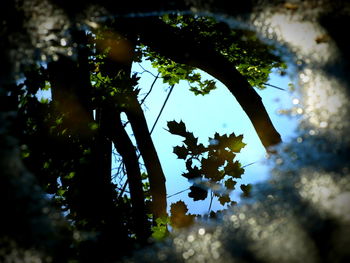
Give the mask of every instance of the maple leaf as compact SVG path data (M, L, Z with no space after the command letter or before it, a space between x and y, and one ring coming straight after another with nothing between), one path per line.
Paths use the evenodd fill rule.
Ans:
M241 164L237 161L234 162L230 161L229 161L227 165L224 168L224 173L235 178L241 178L241 176L244 172L244 170L245 169L241 168Z
M186 130L185 122L181 121L179 123L175 121L169 121L167 124L169 130L168 131L173 134L181 136L186 137L188 133Z
M178 157L178 159L182 159L186 160L186 158L188 154L188 149L184 146L176 146L175 148L174 146L173 153L175 153Z
M207 190L204 189L200 187L195 186L191 186L190 189L191 190L189 194L187 195L192 198L193 198L194 201L203 200L205 200L207 197Z

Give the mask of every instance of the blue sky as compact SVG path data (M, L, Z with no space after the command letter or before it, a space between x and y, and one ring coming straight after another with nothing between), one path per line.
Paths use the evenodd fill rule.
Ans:
M207 144L208 138L213 136L215 132L229 134L233 132L237 135L243 134L246 145L236 157L243 166L255 162L255 163L245 168L245 173L238 182L236 189L232 194L233 200L238 201L240 193L239 185L256 182L267 179L269 170L266 157L266 153L251 123L238 103L225 86L218 82L217 89L205 96L196 96L190 91L187 82L183 81L176 85L165 107L152 135L167 181L167 191L169 195L185 190L191 185L181 175L185 170L185 160L179 160L173 152L173 147L182 144L182 138L171 134L166 130L168 121L174 120L178 121L182 120L186 125L187 129L192 132L198 137L200 142ZM276 129L280 132L283 141L289 141L294 135L294 131L297 125L297 119L277 114L278 110L292 108L292 95L287 91L290 80L287 76L282 77L277 74L271 74L270 84L283 88L285 91L270 87L258 92L262 99ZM144 109L149 128L153 125L169 91L168 85L163 83L159 78L151 94L146 98ZM168 198L168 205L179 200L183 200L187 203L190 213L196 213L200 214L207 213L210 201L208 197L205 201L194 202L188 196L188 191ZM139 88L141 88L140 97L148 91L154 79L150 73L144 72L139 83ZM143 62L142 67L157 74L148 62ZM215 200L212 205L212 210L222 209L221 205ZM136 64L132 67L134 72L143 72L142 68ZM202 72L202 76L206 78L212 77Z

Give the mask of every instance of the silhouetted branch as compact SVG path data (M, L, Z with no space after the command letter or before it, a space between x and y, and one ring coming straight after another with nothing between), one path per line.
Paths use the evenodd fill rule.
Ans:
M170 89L169 93L168 93L166 98L157 117L150 131L150 133L151 135L153 131L162 113L169 98L173 90L175 85L172 85L170 88Z
M158 73L155 77L154 81L153 81L149 90L145 96L141 101L140 104L142 105L151 92L152 92L154 85L159 77L160 73L158 71Z
M272 87L283 91L287 91L284 89L279 87L268 83L264 83L264 85Z
M135 92L134 95L130 95L127 108L125 112L130 122L139 149L145 164L148 173L151 193L152 197L152 208L155 218L161 217L166 215L166 206L167 208L166 196L165 177L155 148L148 129L146 120L142 109L137 99L137 95Z
M138 29L138 31L141 37L141 41L157 52L173 60L178 63L185 64L198 68L206 72L222 82L235 97L251 121L262 143L266 149L281 142L281 137L274 127L262 102L261 98L250 85L244 76L239 73L235 67L236 65L228 60L221 54L215 51L211 44L205 41L198 43L194 41L193 32L189 33L180 31L181 29L173 27L156 18L149 18L143 23L144 27ZM154 31L153 28L157 28L160 30Z

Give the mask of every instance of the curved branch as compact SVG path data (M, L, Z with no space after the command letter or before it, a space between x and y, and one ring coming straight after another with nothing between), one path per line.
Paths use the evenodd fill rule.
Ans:
M236 65L228 60L213 48L210 42L204 40L199 43L196 42L193 37L194 32L182 32L183 30L168 25L156 18L147 18L143 23L139 23L138 31L142 42L147 45L160 54L169 58L178 63L186 64L200 69L211 75L223 83L235 97L251 121L262 143L266 149L281 142L280 134L276 131L262 102L261 98L257 93L250 85L244 76L239 73L235 67ZM157 27L157 31L153 30Z
M123 88L129 91L124 94L120 94L112 99L111 105L113 104L126 114L130 123L136 139L137 145L143 158L149 176L150 190L152 197L152 211L155 219L166 215L166 194L165 177L155 148L147 126L147 123L142 109L137 99L137 92L132 91L134 86L127 84ZM132 32L128 32L127 36L128 50L127 60L123 61L114 60L112 57L105 59L102 69L104 74L113 77L116 72L124 72L125 76L130 76L131 72L132 61L134 54L135 44L135 36ZM107 45L112 45L115 40L108 35L104 36L108 40ZM118 49L118 43L109 47ZM106 46L101 45L99 49L103 50ZM97 43L98 47L102 43Z
M109 123L108 127L106 127L105 131L111 139L116 149L122 157L127 171L127 175L129 186L132 208L134 220L134 227L137 238L142 242L145 242L149 236L146 225L147 225L146 209L144 201L144 197L141 174L139 166L138 158L136 154L134 146L129 137L122 124L120 116L120 112L116 110L109 109L107 114L104 117L105 123Z
M125 112L130 122L139 149L145 164L148 173L151 193L152 197L152 210L155 219L166 215L166 209L167 205L166 196L166 189L165 182L166 180L156 150L151 137L143 111L137 99L137 93L133 92L128 98L128 103Z

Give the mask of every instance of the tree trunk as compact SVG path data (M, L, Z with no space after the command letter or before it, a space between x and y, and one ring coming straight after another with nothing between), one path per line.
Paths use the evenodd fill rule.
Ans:
M64 114L65 122L72 137L77 137L74 146L76 151L82 155L82 149L91 150L82 157L80 154L74 162L76 173L68 190L67 199L71 213L75 217L78 228L98 235L96 241L87 240L81 243L81 261L86 262L97 261L102 253L107 258L116 258L129 250L129 238L115 203L116 195L111 182L111 143L100 130L92 129L90 125L94 123L93 116L93 109L91 103L91 87L88 66L87 54L82 50L78 55L78 61L74 62L71 58L60 57L58 61L53 62L48 65L49 76L51 84L53 102L55 103L57 110ZM120 242L117 253L115 249L116 237ZM86 43L85 39L78 38L78 43Z

